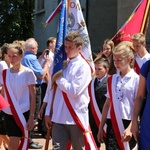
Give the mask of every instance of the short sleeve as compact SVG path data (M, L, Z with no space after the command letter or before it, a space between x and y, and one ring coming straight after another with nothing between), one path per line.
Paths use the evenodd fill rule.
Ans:
M26 81L27 79L26 83L29 85L36 84L36 77L33 71L32 70L28 70L27 75L26 73L27 76Z
M150 67L150 60L149 60L145 62L142 66L140 70L140 74L146 78Z

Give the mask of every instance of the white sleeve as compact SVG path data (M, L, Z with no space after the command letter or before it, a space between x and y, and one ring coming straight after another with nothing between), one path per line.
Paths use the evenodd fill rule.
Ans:
M108 90L108 83L107 85L107 93L104 95L108 98L110 98L110 96Z
M90 68L86 67L83 68L82 65L77 72L75 76L72 81L70 81L66 79L63 77L60 78L56 80L56 82L59 88L70 96L75 98L76 97L80 95L88 86L91 80L91 73Z
M53 96L53 89L51 89L51 82L52 84L51 80L49 80L48 85L47 87L45 96L43 102L46 102L47 103L46 112L45 110L45 115L48 116L50 115L51 104Z
M49 79L48 84L45 95L43 101L44 102L48 102L48 99L51 97L49 95L51 91L51 79Z

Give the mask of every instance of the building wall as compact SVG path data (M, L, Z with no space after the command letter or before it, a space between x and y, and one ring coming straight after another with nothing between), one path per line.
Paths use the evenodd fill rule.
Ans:
M107 38L112 38L112 36L116 33L117 29L117 0L108 0L110 1L102 0L89 0L88 11L88 23L87 21L88 29L89 33L91 42L92 48L93 51L97 51L101 50L101 48L103 41Z
M92 51L98 51L102 49L102 45L104 40L107 38L112 38L125 22L129 17L139 2L141 0L108 0L110 1L102 0L80 0L80 2L83 12L87 26L91 43ZM43 24L49 16L57 6L60 1L61 0L43 0L44 4L44 9L40 10L41 11L37 10L38 6L38 0L35 0L35 18L34 35L39 44L39 51L43 51L46 47L46 40L51 36L57 36L57 27L59 19L59 15L56 16L53 20L47 27L43 27ZM147 38L147 44L149 50L150 44L150 31L148 27Z
M59 14L53 19L51 23L46 26L48 27L44 27L44 24L47 19L49 16L57 6L58 4L58 0L44 0L46 1L42 0L44 1L44 9L42 10L37 10L38 6L38 0L35 0L35 10L34 21L35 19L34 28L34 36L37 41L39 45L39 50L37 51L43 51L46 47L46 42L49 37L52 36L56 37L57 31L57 26L59 18Z

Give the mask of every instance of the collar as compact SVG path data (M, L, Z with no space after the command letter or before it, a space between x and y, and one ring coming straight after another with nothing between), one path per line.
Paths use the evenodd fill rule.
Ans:
M122 79L127 79L132 77L134 72L135 72L132 68ZM121 79L120 73L120 71L118 71L116 75L117 79L119 76Z
M78 56L72 59L68 59L68 62L71 63L78 61L80 58L81 60L81 56L79 54Z
M25 51L24 54L24 55L31 54L36 55L34 53L29 51Z
M135 54L135 56L141 59L143 59L149 57L150 54L148 52L142 57L141 57L137 54Z
M102 82L104 79L105 77L106 79L107 73L105 76L100 79L97 78L97 82L98 81Z

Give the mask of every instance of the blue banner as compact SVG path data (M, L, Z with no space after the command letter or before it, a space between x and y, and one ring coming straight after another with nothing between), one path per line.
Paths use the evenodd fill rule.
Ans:
M54 53L54 64L52 78L54 82L58 77L59 77L62 72L63 65L67 58L66 55L64 47L65 36L67 35L67 23L66 8L66 0L62 0L62 5L60 13L59 24L59 26L57 36L56 47Z

